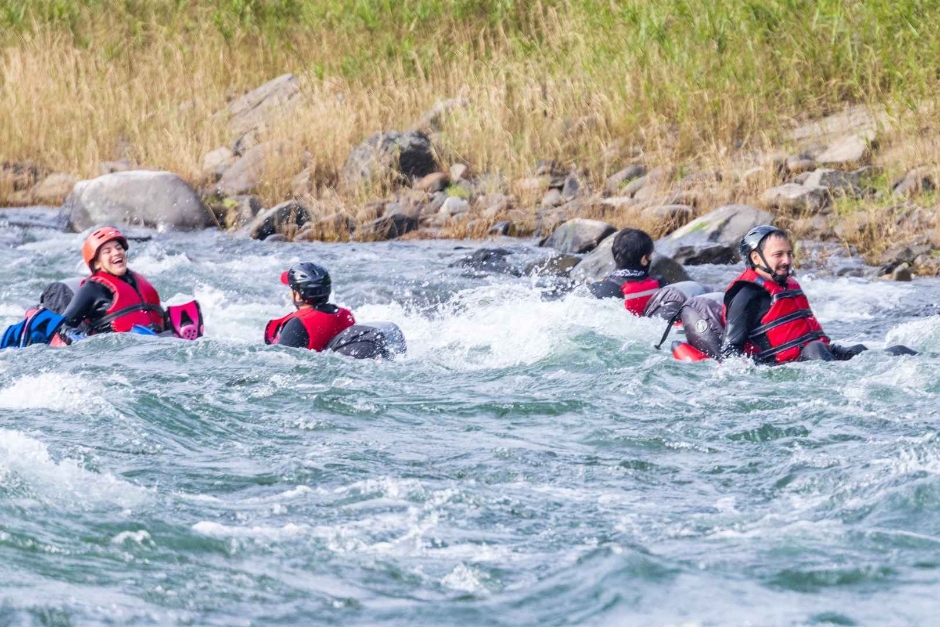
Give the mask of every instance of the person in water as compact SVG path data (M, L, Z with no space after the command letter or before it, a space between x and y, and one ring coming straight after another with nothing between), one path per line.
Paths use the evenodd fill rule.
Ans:
M83 258L92 274L83 281L71 301L62 313L64 321L59 334L67 343L81 336L109 332L129 332L137 325L158 333L165 331L165 313L161 307L159 293L143 276L130 270L127 263L128 242L125 236L114 227L103 227L93 231L85 240L82 251Z
M281 275L281 282L291 288L291 300L297 310L281 318L272 320L267 323L264 334L265 343L321 351L340 333L355 324L353 314L348 310L328 303L331 292L331 278L326 269L314 263L304 262L295 265Z
M596 298L623 298L627 310L637 316L642 316L651 298L666 283L661 277L649 275L654 249L653 239L643 230L625 227L614 236L612 252L617 269L603 280L588 285L589 290Z
M809 303L799 284L792 276L793 248L790 238L784 231L770 225L762 225L749 230L740 244L740 254L747 268L731 282L724 295L724 310L725 326L720 351L720 358L748 355L760 363L783 363L795 361L818 360L826 361L851 359L868 348L863 345L842 347L832 343L811 310ZM892 354L916 354L912 350L902 346L894 346L885 350Z

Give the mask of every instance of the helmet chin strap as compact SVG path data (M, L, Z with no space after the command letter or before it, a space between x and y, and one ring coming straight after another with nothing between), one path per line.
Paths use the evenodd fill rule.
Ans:
M757 249L756 251L764 265L760 266L756 265L756 269L760 270L769 274L778 285L785 286L786 282L790 275L789 270L785 275L780 275L770 268L768 263L761 250Z

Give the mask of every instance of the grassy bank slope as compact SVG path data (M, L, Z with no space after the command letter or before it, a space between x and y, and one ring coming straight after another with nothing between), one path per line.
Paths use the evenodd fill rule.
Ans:
M885 3L843 0L357 0L0 0L0 160L37 162L50 169L94 176L99 161L122 157L198 179L204 153L231 140L223 120L212 117L231 97L284 72L294 72L303 78L304 103L299 110L267 131L270 135L296 137L313 155L319 186L332 186L350 148L375 130L407 127L439 99L466 96L472 105L449 119L437 144L445 159L467 161L475 171L499 171L511 177L527 172L541 158L579 166L596 183L638 150L652 163L720 159L736 151L762 149L780 140L796 120L819 116L850 103L879 103L911 129L932 124L937 112L940 0L898 0ZM261 190L267 201L281 200L296 169L285 168Z

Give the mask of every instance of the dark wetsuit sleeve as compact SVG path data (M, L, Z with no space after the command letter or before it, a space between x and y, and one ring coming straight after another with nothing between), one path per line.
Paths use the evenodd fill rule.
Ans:
M721 349L721 358L740 356L744 354L744 348L753 329L757 328L770 307L770 295L764 290L757 286L746 285L739 288L738 292L734 295L728 307L726 324Z
M302 348L307 348L309 341L309 336L303 324L299 319L293 318L286 323L278 336L277 345Z
M595 298L623 298L622 287L611 281L605 278L605 280L594 282L589 284L588 289Z
M87 281L80 287L68 306L62 314L65 319L64 326L75 328L82 324L86 319L93 322L105 316L113 301L114 297L110 290L102 284L92 281Z

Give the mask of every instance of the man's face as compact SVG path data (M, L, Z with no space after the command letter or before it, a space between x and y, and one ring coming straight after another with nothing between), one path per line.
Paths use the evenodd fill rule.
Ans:
M771 235L763 243L762 253L767 265L776 276L788 276L791 270L793 261L793 251L791 242L787 238ZM752 260L757 265L764 265L756 251L751 253Z

